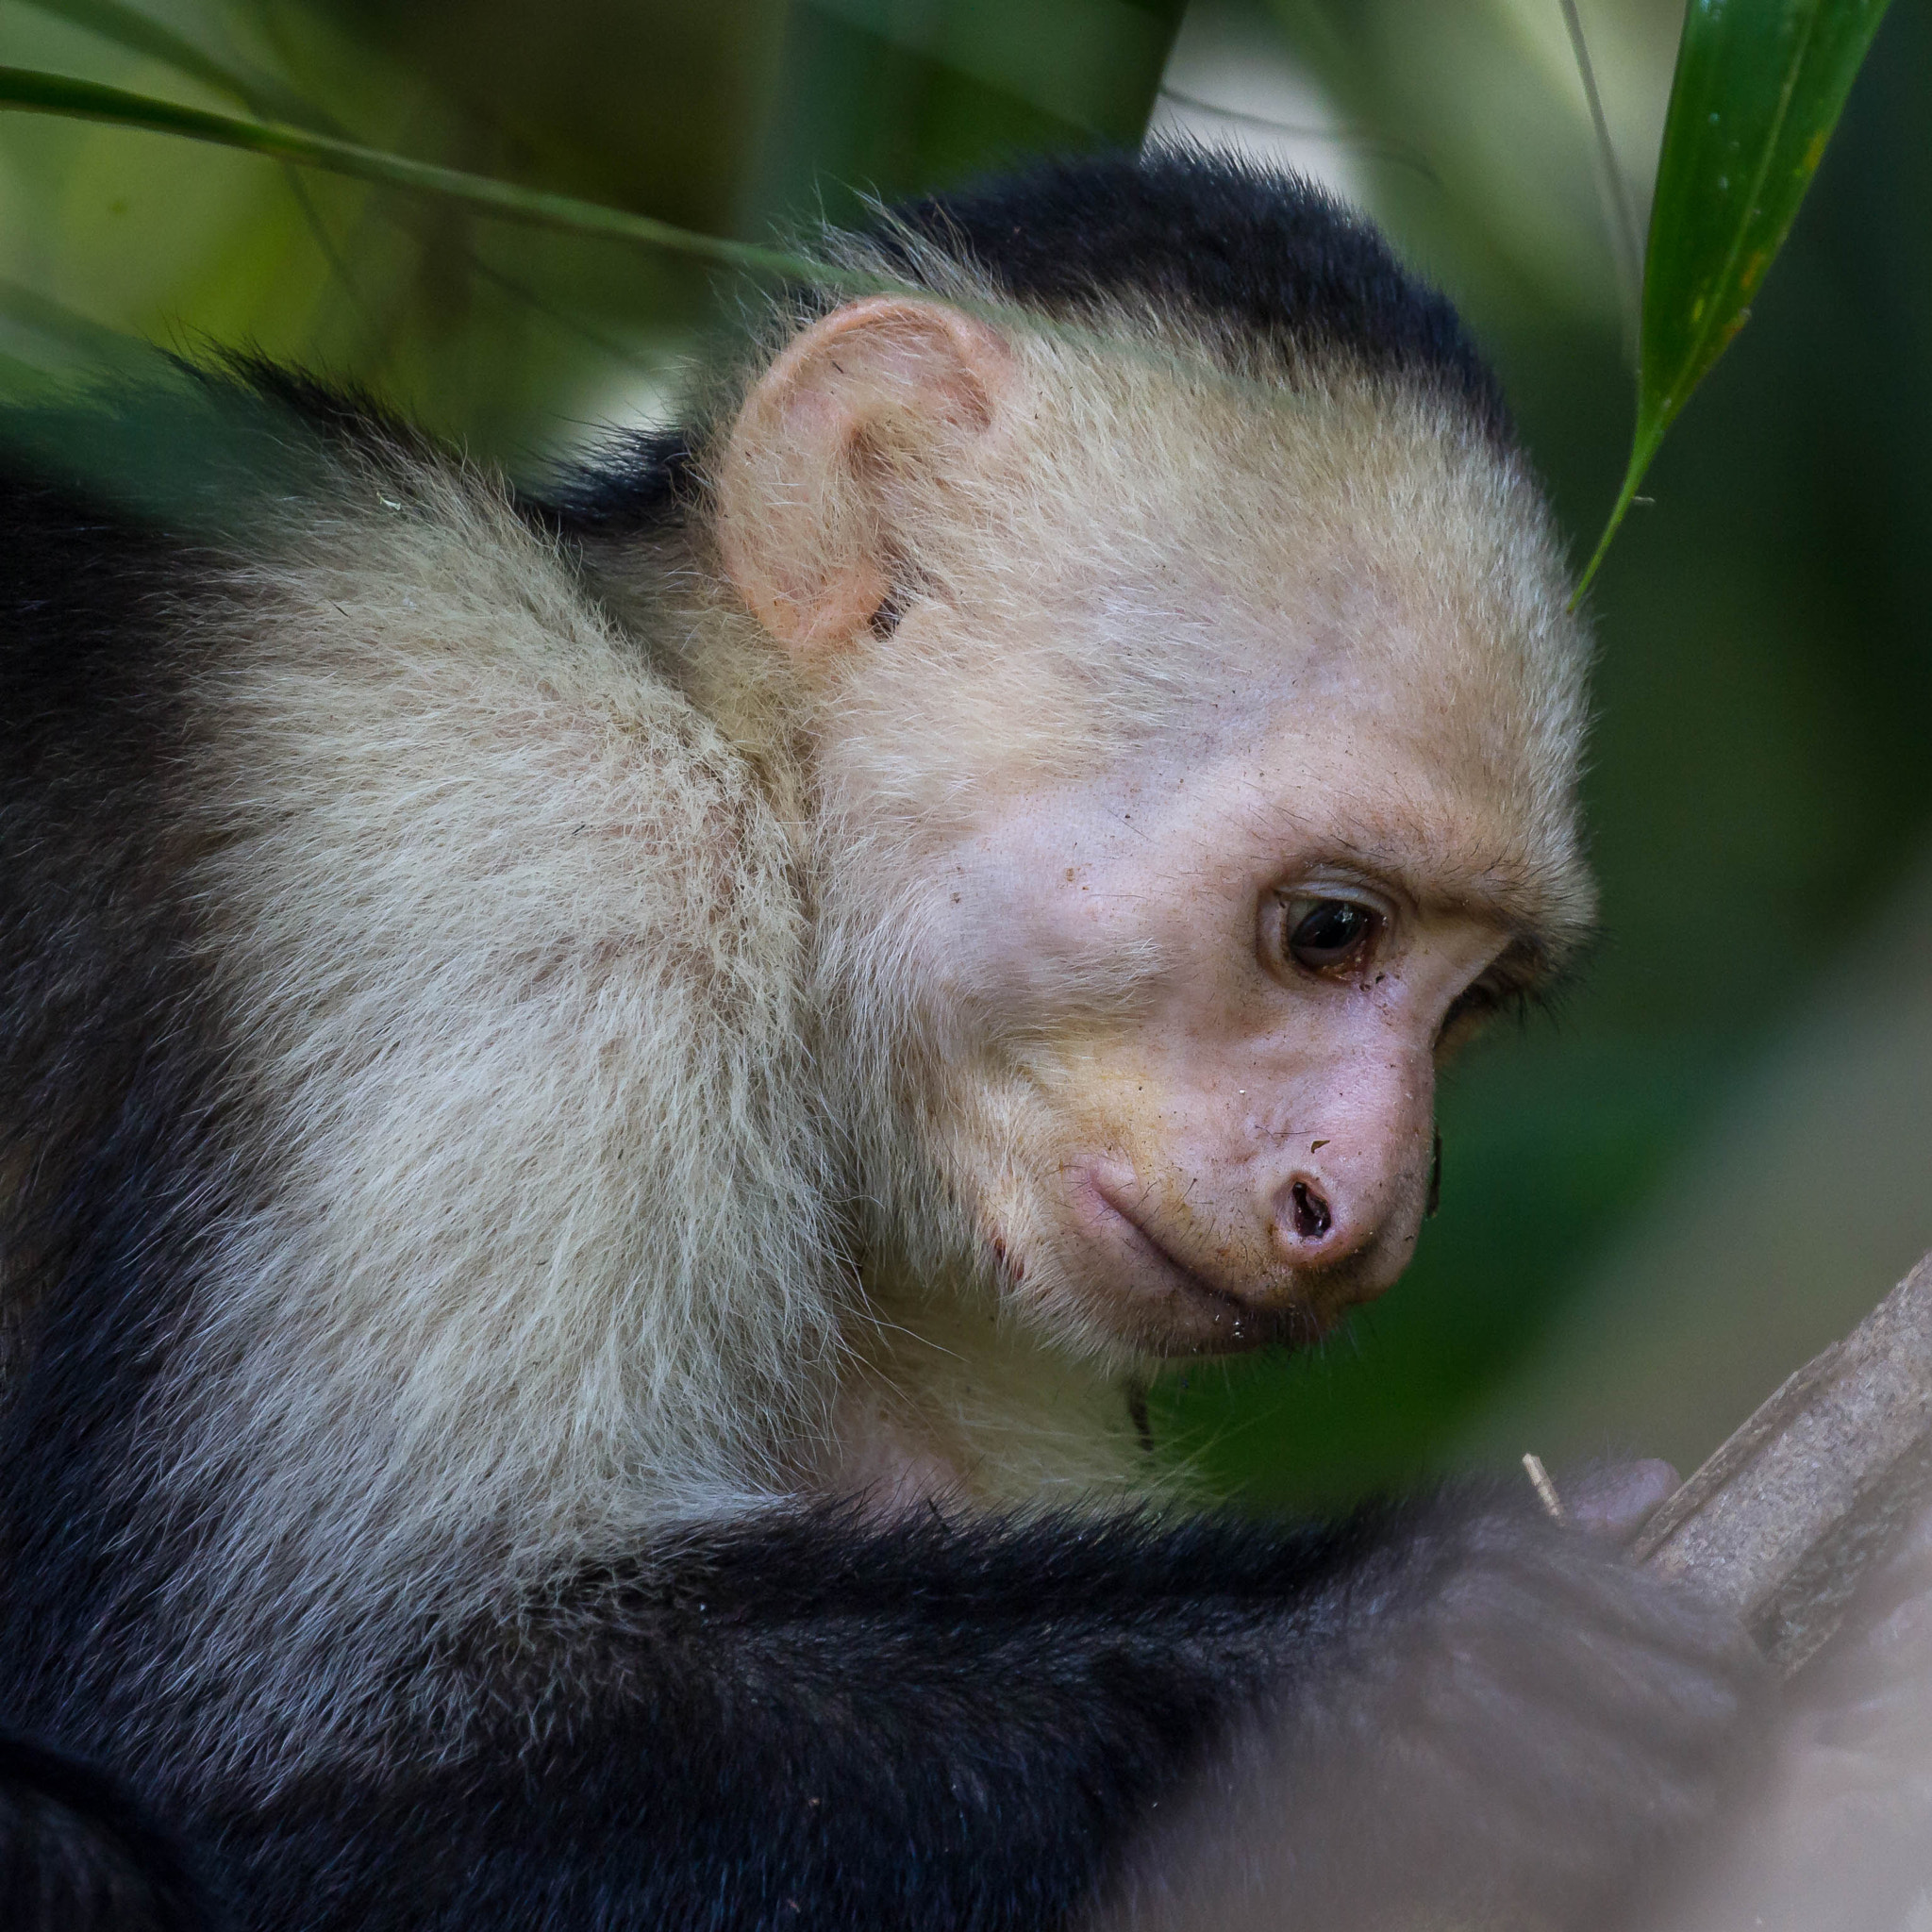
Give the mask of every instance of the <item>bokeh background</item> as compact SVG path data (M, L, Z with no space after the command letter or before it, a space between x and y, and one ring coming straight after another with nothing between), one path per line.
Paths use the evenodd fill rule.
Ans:
M1866 1310L1932 1239L1932 8L1897 0L1788 248L1742 335L1671 437L1591 597L1601 658L1589 802L1604 893L1604 941L1553 1010L1469 1054L1445 1084L1445 1199L1408 1279L1315 1357L1177 1374L1156 1393L1162 1443L1257 1507L1324 1506L1444 1466L1633 1450L1693 1465L1787 1374ZM1043 152L1177 136L1254 151L1317 175L1370 212L1463 308L1493 354L1580 559L1621 477L1631 419L1629 286L1611 242L1603 173L1559 0L0 0L0 62L56 70L224 111L248 111L749 241ZM683 357L743 290L685 258L490 222L460 209L161 136L0 112L0 390L242 343L361 385L514 474L530 475L608 423L662 414ZM1578 0L1626 192L1644 214L1682 11L1676 0Z

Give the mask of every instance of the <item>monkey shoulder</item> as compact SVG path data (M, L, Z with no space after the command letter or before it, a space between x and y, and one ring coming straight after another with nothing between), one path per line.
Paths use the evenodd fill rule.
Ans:
M0 435L0 1174L24 1180L3 1202L7 1354L23 1357L29 1304L73 1307L73 1340L32 1384L52 1415L127 1314L163 1324L204 1291L252 1325L257 1359L283 1363L323 1278L375 1343L335 1362L355 1424L285 1469L365 1454L398 1487L409 1476L373 1439L371 1391L447 1312L426 1284L444 1277L555 1285L547 1308L572 1342L595 1350L585 1307L644 1328L629 1356L663 1356L667 1404L710 1416L724 1396L693 1392L679 1361L810 1364L829 1316L811 1299L777 1348L748 1272L815 1281L825 1251L816 1119L804 1093L805 911L790 829L758 773L585 589L571 554L492 478L376 415L257 374L9 418ZM509 1390L535 1372L476 1297L459 1358ZM708 1252L699 1232L749 1193L775 1225L756 1244L728 1225ZM64 1436L36 1451L61 1485L85 1459ZM709 1303L682 1280L741 1255ZM737 1405L754 1434L778 1395L764 1383ZM542 1358L572 1390L579 1359L565 1347ZM559 1393L555 1428L570 1441L605 1440L573 1427ZM353 1561L317 1531L317 1563ZM608 1474L586 1449L585 1495ZM469 1439L425 1423L424 1445Z
M759 775L591 594L553 521L524 511L497 480L375 410L282 372L256 365L61 409L17 410L0 430L0 646L16 911L25 930L119 867L142 873L148 900L192 901L229 958L266 947L254 976L307 966L435 974L474 957L477 981L518 995L564 977L642 980L664 994L735 993L794 970L802 937L795 855Z

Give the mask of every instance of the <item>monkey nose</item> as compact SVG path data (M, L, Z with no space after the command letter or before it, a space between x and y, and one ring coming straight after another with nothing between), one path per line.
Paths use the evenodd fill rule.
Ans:
M1289 1221L1296 1239L1304 1241L1317 1241L1328 1235L1332 1227L1332 1215L1324 1196L1306 1180L1297 1178L1291 1185L1290 1191Z
M1298 1268L1325 1266L1345 1257L1358 1243L1357 1232L1344 1225L1331 1202L1328 1187L1312 1174L1299 1174L1291 1176L1275 1196L1273 1230L1276 1249Z

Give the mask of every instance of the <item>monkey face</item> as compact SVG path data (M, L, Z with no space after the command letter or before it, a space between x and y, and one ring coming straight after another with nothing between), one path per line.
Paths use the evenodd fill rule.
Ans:
M1009 1305L1090 1345L1158 1357L1308 1341L1396 1278L1414 1250L1430 1182L1435 1065L1453 1035L1533 979L1546 952L1528 828L1505 823L1478 774L1442 769L1384 694L1352 717L1326 708L1314 733L1285 711L1268 729L1213 748L1191 735L1124 761L1109 776L1006 800L938 871L925 955L953 1013L972 1016L956 1039L945 1109L946 1170Z

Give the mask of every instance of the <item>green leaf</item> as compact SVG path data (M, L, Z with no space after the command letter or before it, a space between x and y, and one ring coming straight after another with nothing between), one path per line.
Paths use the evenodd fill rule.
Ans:
M1116 142L1137 140L1142 132L1182 9L1169 0L1152 7L1140 0L970 0L966 4L907 6L896 0L806 0L811 8L891 44L1022 101L1075 126Z
M873 290L873 278L847 276L801 256L700 233L578 197L526 187L402 156L286 124L242 119L52 73L0 65L0 107L178 135L321 169L386 187L455 200L504 220L675 252L744 270L839 286L849 280Z
M98 323L53 298L0 275L0 396L9 407L26 397L49 393L82 371L92 375L107 372L151 382L169 375L172 366L166 355L153 345Z
M30 0L36 8L134 53L159 61L242 102L254 113L327 134L339 134L342 131L296 92L273 76L232 60L220 60L189 38L120 0Z
M1890 0L1690 0L1667 116L1647 246L1642 300L1637 420L1628 469L1602 538L1577 588L1578 600L1587 590L1667 430L1699 383L1749 318L1749 306L1788 233Z
M92 365L140 366L155 362L161 355L152 345L96 322L55 299L8 277L0 277L0 317L31 336L44 340L65 357Z

